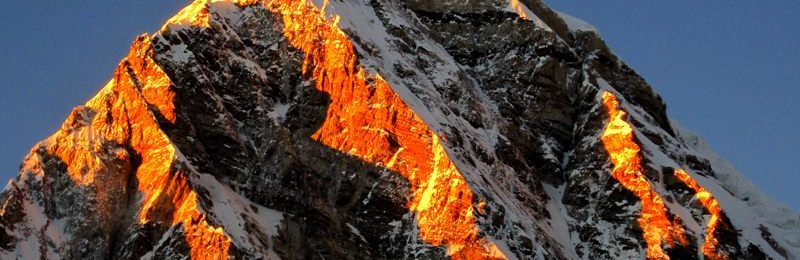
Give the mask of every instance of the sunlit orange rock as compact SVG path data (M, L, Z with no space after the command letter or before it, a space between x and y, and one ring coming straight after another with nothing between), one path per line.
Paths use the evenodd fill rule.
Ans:
M138 219L139 223L144 224L149 222L182 225L192 259L226 259L230 242L222 230L209 225L197 204L197 195L191 188L183 172L175 170L176 149L159 126L159 118L173 124L176 119L172 98L176 95L171 90L171 81L153 59L153 50L148 36L140 36L132 46L129 56L121 62L112 80L93 98L83 107L76 109L59 132L52 136L48 152L58 157L67 164L67 170L74 183L82 185L126 185L122 183L95 182L95 178L107 178L118 176L127 180L126 173L135 175L142 204ZM104 154L102 143L115 143L120 148L112 153L117 160L127 162L126 169L103 173L95 172L108 167L95 154ZM95 187L101 203L107 200L101 197L106 195L108 190L115 190L119 187ZM132 157L136 157L137 168L132 168Z
M522 3L518 0L510 0L509 3L512 9L523 19L529 20L533 19L528 15L527 7Z
M602 142L614 166L612 173L612 177L619 181L621 185L640 199L642 206L642 211L638 221L644 233L644 239L647 244L647 259L669 259L662 247L662 241L674 247L676 241L684 245L687 243L682 227L671 220L666 207L662 199L654 190L651 184L642 173L640 147L634 140L633 128L626 120L626 112L622 110L616 97L607 91L602 94L602 101L608 116L609 120L602 136Z
M266 3L267 8L273 12L281 15L284 23L284 34L291 45L305 53L303 68L304 75L315 80L317 89L330 95L331 102L325 122L312 137L323 144L371 163L381 165L409 179L413 194L408 206L411 211L416 212L421 238L426 242L436 246L445 245L453 258L468 259L505 258L495 245L480 236L474 215L473 194L467 183L448 157L436 134L411 110L380 75L368 74L358 63L354 47L344 33L335 24L338 17L328 18L308 1L279 0Z
M718 245L718 241L715 235L716 230L721 220L721 216L722 212L719 205L718 201L713 197L711 193L701 186L690 176L684 171L680 169L675 171L675 176L691 189L695 192L695 196L700 203L706 208L710 215L706 228L705 240L702 249L704 256L708 259L728 259L727 254L717 252Z

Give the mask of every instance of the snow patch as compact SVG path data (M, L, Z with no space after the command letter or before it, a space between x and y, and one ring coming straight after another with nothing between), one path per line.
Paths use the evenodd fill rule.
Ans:
M349 229L352 233L359 237L363 242L367 242L366 238L362 236L359 230L352 225L348 223L345 223L345 224Z
M571 32L577 32L581 31L590 32L596 32L599 36L599 30L595 27L589 23L583 20L570 15L559 11L555 11L562 19L566 23L568 27Z
M506 10L512 12L517 13L521 18L532 21L539 27L544 29L548 31L553 31L550 27L524 4L517 0L509 0Z
M773 199L764 195L726 160L722 158L712 150L704 139L692 132L679 126L675 122L671 122L672 126L679 138L694 149L700 157L709 160L717 179L723 186L713 185L710 190L719 201L725 212L730 216L734 226L741 228L743 237L748 238L761 238L760 223L766 223L767 227L773 238L784 246L787 251L789 260L800 256L800 215ZM758 239L760 245L771 257L781 260L782 256L775 254L768 242ZM701 177L697 181L706 187L709 178Z
M273 106L272 111L268 112L268 116L273 119L274 122L281 122L285 119L288 112L291 106L291 104L290 104L277 103Z

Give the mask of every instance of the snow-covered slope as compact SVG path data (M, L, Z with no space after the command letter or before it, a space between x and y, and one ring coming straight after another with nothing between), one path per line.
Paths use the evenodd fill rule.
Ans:
M487 259L752 258L794 259L800 256L800 216L764 197L731 167L707 148L701 139L670 122L661 98L630 68L614 56L591 25L532 0L510 1L395 1L197 0L171 19L156 34L139 36L107 86L84 106L77 107L57 133L34 147L24 162L19 177L11 181L0 196L0 254L3 259L51 258L240 259L349 259L448 258Z

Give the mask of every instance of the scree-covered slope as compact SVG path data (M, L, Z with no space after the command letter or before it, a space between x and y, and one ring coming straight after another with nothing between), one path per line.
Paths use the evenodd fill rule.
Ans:
M156 34L138 36L106 86L86 104L75 108L58 132L32 148L19 173L0 194L0 259L363 259L797 259L800 255L800 216L765 197L695 135L669 121L664 103L646 82L607 48L594 27L576 18L550 9L537 0L424 1L420 0L262 0L196 0L168 21Z

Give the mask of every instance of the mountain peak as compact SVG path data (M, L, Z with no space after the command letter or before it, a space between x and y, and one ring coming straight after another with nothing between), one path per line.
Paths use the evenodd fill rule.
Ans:
M292 1L288 0L244 1L197 0L182 10L153 35L138 36L109 83L91 101L74 109L59 131L32 149L19 174L0 194L0 255L4 258L225 259L332 258L581 259L644 258L659 259L792 258L800 256L800 217L755 195L755 203L740 194L759 194L754 188L730 182L741 176L668 118L664 103L639 75L613 55L591 25L552 10L539 1Z

